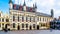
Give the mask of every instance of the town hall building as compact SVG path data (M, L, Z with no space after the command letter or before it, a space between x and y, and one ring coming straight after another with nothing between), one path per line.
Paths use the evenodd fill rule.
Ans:
M12 0L9 0L9 5L10 7L9 7L9 14L7 19L8 23L7 22L4 22L5 25L4 28L7 28L11 30L39 30L39 29L49 29L50 27L49 23L51 20L53 20L53 16L55 15L53 14L53 9L51 9L51 15L48 14L42 13L41 12L37 12L37 6L36 3L35 4L33 4L33 7L28 7L28 6L27 7L25 1L24 1L23 5L18 5L18 4L15 4L12 2ZM0 26L1 29L3 29L2 26ZM1 24L2 22L0 22L0 25L3 25ZM0 19L1 21L2 19ZM6 25L8 25L7 27ZM0 17L0 18L2 18ZM6 20L6 19L5 19ZM6 23L6 24L5 24Z

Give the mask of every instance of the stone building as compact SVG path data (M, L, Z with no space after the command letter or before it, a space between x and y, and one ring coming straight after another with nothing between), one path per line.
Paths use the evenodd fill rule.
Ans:
M53 18L54 13L53 15L53 9L51 9L51 15L39 12L37 12L37 7L36 3L32 5L34 6L32 7L30 7L26 6L25 0L23 4L23 5L14 4L12 1L13 0L9 0L9 7L10 5L9 9L9 13L8 17L5 18L4 16L4 19L8 19L8 23L7 22L3 22L8 24L9 23L9 26L6 27L9 27L10 30L34 30L45 29L49 29L50 27L49 22L54 19ZM1 21L1 23L2 23L2 22ZM1 25L1 24L0 23L0 25ZM5 23L5 25L6 25L6 24Z

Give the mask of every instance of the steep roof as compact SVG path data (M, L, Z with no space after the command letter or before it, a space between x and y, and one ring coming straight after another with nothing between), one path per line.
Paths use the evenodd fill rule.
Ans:
M39 12L35 12L37 16L42 16L51 17L51 15Z

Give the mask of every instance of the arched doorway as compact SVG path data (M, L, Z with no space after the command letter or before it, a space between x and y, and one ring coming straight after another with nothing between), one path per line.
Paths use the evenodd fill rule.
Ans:
M39 25L37 25L37 30L39 30Z
M17 29L20 30L20 25L18 23Z
M35 24L33 24L33 28L35 29Z
M16 24L14 23L13 23L13 27L14 29Z
M26 24L26 30L28 30L28 24Z
M32 30L32 26L30 25L29 29L30 27L30 30Z
M8 28L9 24L5 24L5 28L6 30L10 30L10 28Z
M8 24L6 24L5 27L6 30L8 28Z
M22 30L24 30L24 24L22 22Z

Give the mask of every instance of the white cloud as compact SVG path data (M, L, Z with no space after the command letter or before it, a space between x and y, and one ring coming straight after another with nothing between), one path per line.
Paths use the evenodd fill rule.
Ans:
M60 2L56 3L60 6Z
M18 0L15 0L15 4L18 4Z
M57 19L60 15L60 10L56 9L54 9L54 17L57 17Z

